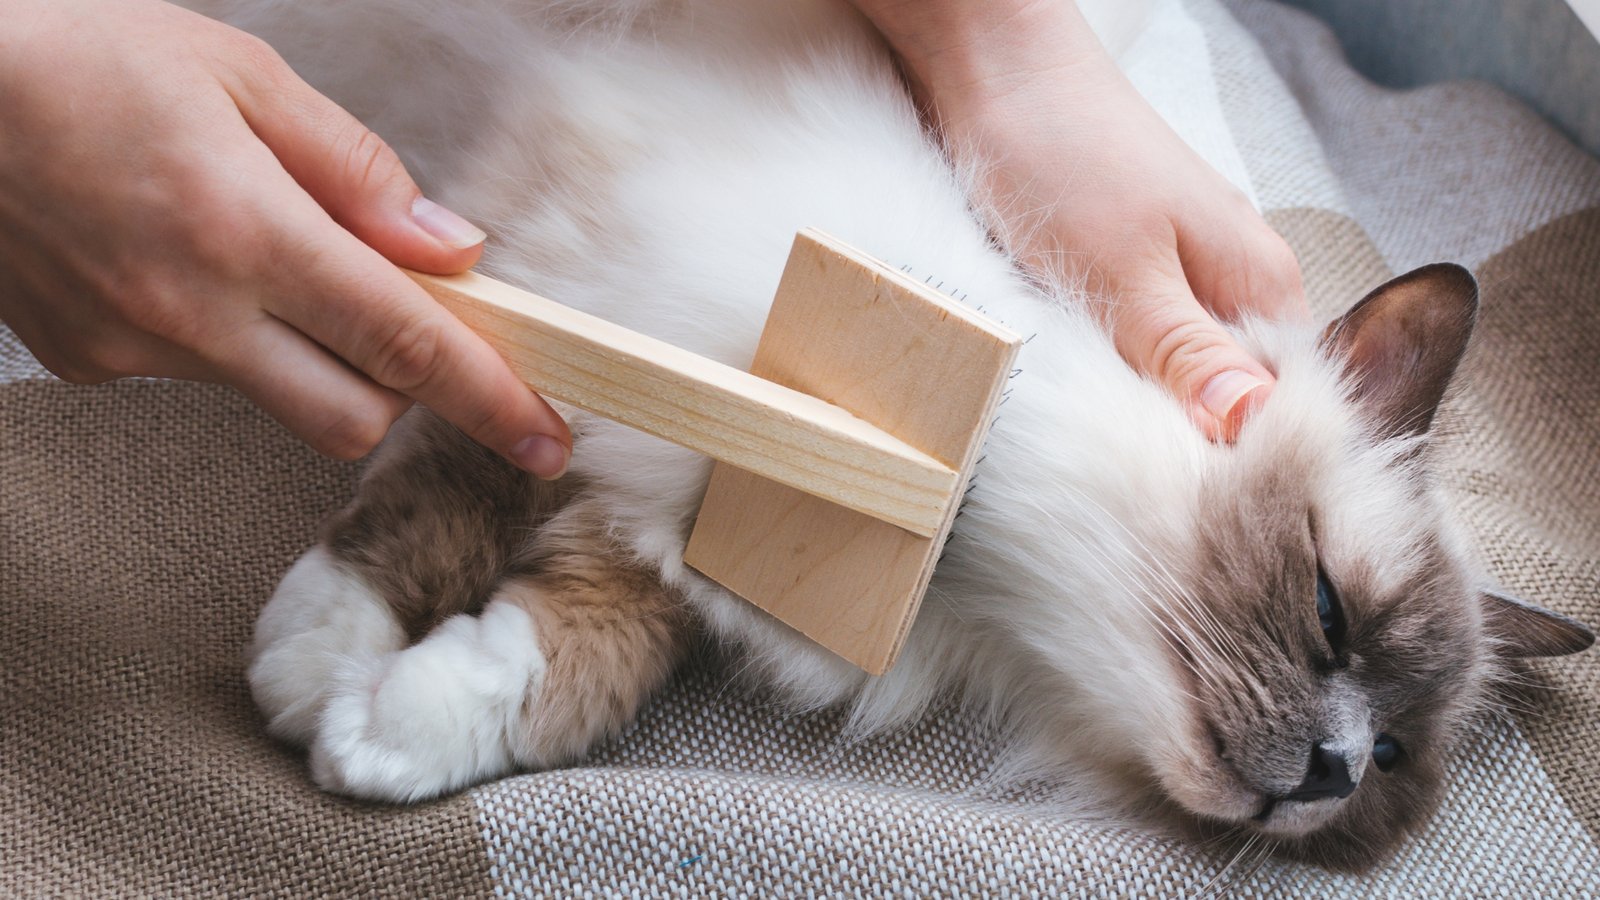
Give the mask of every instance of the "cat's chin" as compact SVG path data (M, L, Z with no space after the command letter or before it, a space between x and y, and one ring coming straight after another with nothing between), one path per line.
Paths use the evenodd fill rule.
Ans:
M1159 781L1164 794L1188 814L1200 820L1250 832L1257 832L1269 838L1288 839L1305 837L1330 823L1337 815L1344 801L1332 798L1306 802L1281 799L1248 783L1208 740L1196 739L1161 766Z
M1250 819L1256 830L1270 837L1279 838L1299 838L1310 834L1329 824L1341 807L1343 801L1332 799L1304 802L1281 801L1268 798L1264 801L1261 810Z
M1281 800L1243 785L1230 773L1214 769L1210 775L1176 785L1170 778L1163 781L1168 797L1192 817L1227 829L1260 834L1271 839L1294 839L1306 837L1329 825L1338 814L1343 801L1332 799L1304 802Z

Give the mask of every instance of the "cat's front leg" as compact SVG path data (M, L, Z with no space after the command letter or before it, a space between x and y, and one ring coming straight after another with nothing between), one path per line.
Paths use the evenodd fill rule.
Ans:
M357 659L337 675L311 747L313 778L327 790L374 799L413 801L453 790L512 771L544 769L577 761L597 743L632 721L640 705L663 681L681 658L691 626L681 599L649 572L630 565L604 537L604 527L580 501L557 514L538 534L529 553L512 563L515 573L502 582L480 616L461 613L447 619L414 646L378 657Z
M625 724L680 659L691 625L680 598L611 539L604 511L573 478L554 484L534 481L420 409L398 425L348 507L329 522L322 542L293 566L259 617L252 649L249 684L273 734L312 750L313 775L329 790L378 799L410 802L519 769L539 769L570 762Z

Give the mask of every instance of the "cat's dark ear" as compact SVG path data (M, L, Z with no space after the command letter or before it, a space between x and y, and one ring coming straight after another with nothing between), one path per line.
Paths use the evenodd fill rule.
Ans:
M1561 656L1579 652L1591 646L1595 640L1594 632L1581 622L1508 595L1491 591L1481 593L1486 631L1497 643L1497 652L1506 657L1519 658Z
M1477 285L1471 273L1461 266L1443 263L1426 266L1395 278L1370 293L1323 331L1322 342L1332 355L1343 359L1359 400L1376 416L1385 436L1415 435L1428 431L1438 405L1466 349L1475 322L1478 303Z

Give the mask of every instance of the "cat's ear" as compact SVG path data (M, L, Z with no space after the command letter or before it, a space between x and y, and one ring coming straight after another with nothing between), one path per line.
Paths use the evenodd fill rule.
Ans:
M1343 360L1359 401L1375 414L1385 436L1415 435L1428 431L1438 405L1466 349L1475 322L1478 303L1477 285L1471 273L1461 266L1445 263L1426 266L1395 278L1371 292L1346 313L1328 325L1321 340L1332 356Z
M1585 650L1595 642L1595 635L1589 627L1578 621L1511 596L1493 591L1485 591L1481 594L1486 632L1497 642L1497 652L1503 656L1515 658L1562 656Z

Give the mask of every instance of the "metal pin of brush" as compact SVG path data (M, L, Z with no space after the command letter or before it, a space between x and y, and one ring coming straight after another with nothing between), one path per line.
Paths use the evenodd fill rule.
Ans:
M795 240L750 372L744 372L474 273L456 276L410 275L500 352L528 385L541 393L708 455L717 461L685 554L687 564L872 674L881 674L893 664L930 579L1014 366L1022 338L940 291L820 232L807 228Z

